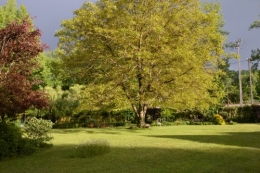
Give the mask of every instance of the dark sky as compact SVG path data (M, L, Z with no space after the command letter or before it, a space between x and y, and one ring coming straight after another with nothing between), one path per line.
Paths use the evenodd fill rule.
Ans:
M260 48L260 29L254 29L249 31L248 29L255 19L260 19L260 0L202 0L205 1L215 1L220 3L222 8L222 12L224 16L225 23L224 30L231 32L228 38L228 42L233 41L239 38L243 39L242 40L242 44L240 52L241 54L241 65L243 69L247 69L247 63L246 59L250 57L252 49ZM34 20L35 25L43 32L42 38L42 42L46 43L50 46L51 50L55 49L57 45L58 39L54 37L55 31L59 29L60 24L63 19L67 19L72 18L73 14L72 12L80 7L87 0L16 0L18 5L22 4L25 5L28 11L31 15L36 17ZM238 65L236 60L231 60L231 69L236 70ZM4 5L8 0L0 0L0 5ZM96 0L89 1L87 2L96 2Z

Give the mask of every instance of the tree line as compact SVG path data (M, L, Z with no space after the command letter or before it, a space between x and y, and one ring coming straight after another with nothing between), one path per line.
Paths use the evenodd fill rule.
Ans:
M238 103L239 98L238 85L238 72L230 70L228 60L232 58L240 58L235 55L225 52L225 48L231 45L226 44L227 32L222 29L224 25L220 5L216 3L203 3L198 0L168 0L158 2L157 0L139 1L122 0L118 1L110 0L100 0L94 4L86 2L78 10L74 11L74 18L62 21L60 30L54 35L60 39L57 49L51 52L44 51L47 47L40 42L40 31L34 27L33 22L24 6L17 8L15 0L8 0L5 6L0 8L0 39L1 51L0 58L1 62L0 71L0 113L2 121L8 118L27 115L44 117L55 121L75 116L87 115L91 112L116 112L122 110L132 110L135 122L141 127L145 126L147 109L156 107L165 108L173 108L179 110L197 110L201 111L208 110L212 107L225 104ZM253 50L251 60L256 63L253 67L253 91L255 100L259 100L260 92L259 80L260 73L256 66L259 59L259 50ZM249 100L249 74L247 70L242 71L243 93L244 101ZM251 29L259 27L258 20L250 26Z

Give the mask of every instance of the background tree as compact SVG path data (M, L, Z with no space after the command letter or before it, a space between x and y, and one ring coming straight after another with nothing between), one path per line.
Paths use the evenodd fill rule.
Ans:
M256 70L253 72L254 78L253 79L253 83L255 90L256 93L254 93L254 99L258 100L259 102L260 98L260 70Z
M145 114L148 106L173 106L176 108L207 108L211 103L215 103L219 101L220 94L217 88L218 84L214 81L217 73L217 64L221 61L220 57L223 53L223 49L224 37L220 29L221 15L219 14L220 6L213 4L200 4L200 1L196 0L182 1L184 0L164 0L159 2L155 0L143 1L119 0L121 1L107 0L100 0L96 4L86 3L78 10L74 11L75 17L72 19L63 21L61 25L62 29L55 34L59 37L59 44L60 52L65 70L75 82L80 82L92 87L96 91L86 97L92 101L95 100L100 106L104 103L114 103L119 100L123 103L129 102L137 117L137 122L140 126L144 125Z
M260 49L256 49L258 50L252 50L251 53L252 51L251 56L251 61L254 62L255 62L252 67L252 69L256 70L258 67L260 59ZM249 30L253 29L257 29L260 28L260 22L259 20L255 20L257 21L254 21L254 23L250 25Z
M24 20L22 23L14 22L8 25L4 28L0 30L0 87L0 114L3 122L5 115L9 117L15 116L16 113L20 113L32 106L39 108L46 107L47 105L47 97L42 91L38 91L32 90L32 86L42 81L32 78L32 73L34 69L38 67L35 57L44 50L44 46L40 43L40 32L38 29L31 31L32 25L28 20Z
M29 17L29 13L27 11L26 7L23 5L17 8L17 5L16 0L8 0L6 4L5 5L0 7L0 29L5 27L7 25L13 22L14 20L18 22L19 23L21 23L24 19ZM28 22L32 23L32 20L27 18Z
M38 89L39 88L45 88L46 86L56 88L57 86L61 86L64 88L66 88L66 80L60 75L65 73L60 65L60 61L55 50L53 51L40 53L38 57L37 55L37 61L39 65L39 68L35 69L33 73L33 76L39 79L43 82L38 85L34 86L34 88Z
M250 25L249 29L252 29L257 28L255 29L260 28L260 21L259 20L255 20L253 23L253 24Z
M55 121L65 117L69 117L71 118L77 113L77 109L79 105L81 97L81 91L83 87L83 86L78 85L74 85L68 90L62 90L61 86L57 86L56 88L48 87L45 88L45 92L50 96L51 103L50 101L50 108L46 113L46 115L48 119L52 119L53 122L56 122Z

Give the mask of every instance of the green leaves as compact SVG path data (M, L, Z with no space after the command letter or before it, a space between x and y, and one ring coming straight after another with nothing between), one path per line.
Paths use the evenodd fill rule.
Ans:
M219 13L220 8L219 5L208 4L202 7L197 0L186 1L184 2L179 0L161 1L152 0L148 1L138 1L122 0L118 1L108 0L100 0L96 4L86 3L80 9L75 11L75 18L63 21L60 29L56 34L59 38L59 46L64 66L69 73L73 76L77 74L77 81L83 80L89 86L88 90L95 87L114 88L113 95L130 102L133 107L139 107L140 111L145 105L154 106L170 105L179 108L199 107L206 108L211 104L217 102L219 98L211 97L210 89L218 92L217 85L213 80L217 73L216 66L221 59L220 58L223 53L224 41L224 37L220 30L222 17ZM98 95L102 95L102 90L98 91L92 92L93 96L89 95L87 99L94 101L90 98ZM211 64L207 69L206 64ZM114 98L109 101L115 102Z
M16 20L16 22L17 20L20 24L24 19L29 18L29 13L27 11L26 7L22 5L18 8L17 9L17 5L16 0L8 0L6 4L6 5L0 7L0 29L5 27L7 25L11 23ZM32 23L32 21L33 20L29 19L30 23Z
M28 121L25 125L25 132L28 137L34 141L37 145L38 146L42 146L45 142L49 142L49 141L54 138L49 135L50 131L52 128L53 124L50 120L38 119L34 117L33 117L28 120Z
M258 20L254 21L254 22L249 28L249 30L256 28L260 28L260 21Z

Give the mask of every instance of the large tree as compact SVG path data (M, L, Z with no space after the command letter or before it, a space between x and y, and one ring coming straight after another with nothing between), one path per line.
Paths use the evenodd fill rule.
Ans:
M219 13L221 7L216 4L201 4L199 0L143 0L139 1L125 0L100 0L96 4L88 3L83 4L82 7L74 12L75 16L74 19L64 20L61 25L62 28L56 34L59 38L59 47L64 69L74 82L83 83L87 85L87 94L90 104L94 102L107 105L112 102L114 103L118 100L130 103L136 115L139 126L144 126L145 114L148 106L171 106L177 108L205 108L212 103L216 103L220 97L217 91L216 75L218 72L217 66L223 53L224 37L220 28L222 17ZM91 93L90 88L93 89Z
M10 117L22 112L29 108L30 106L34 106L38 108L47 107L47 97L42 91L38 91L32 90L32 86L40 82L40 81L32 77L33 70L38 67L37 61L35 59L39 53L43 51L44 47L40 41L40 33L39 29L32 30L33 26L29 21L25 19L22 23L14 22L8 25L4 28L0 30L0 101L0 115L3 121L5 116Z

